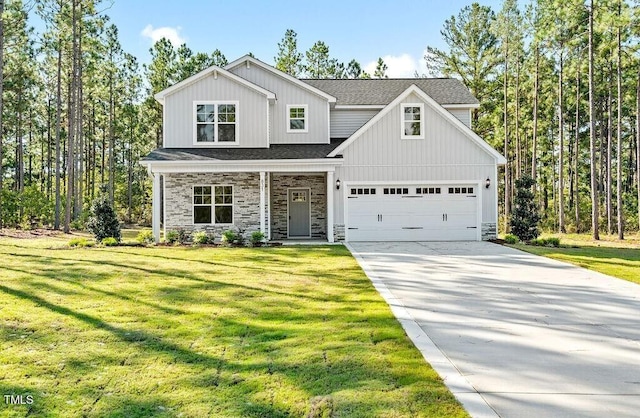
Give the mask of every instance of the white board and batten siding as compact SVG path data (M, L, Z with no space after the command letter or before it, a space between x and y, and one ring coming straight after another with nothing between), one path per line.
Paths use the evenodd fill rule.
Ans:
M236 146L246 148L263 148L268 146L267 137L268 130L267 117L268 100L264 95L249 87L235 82L220 74L216 77L212 74L165 97L164 102L164 148L217 147L212 143L194 145L194 131L195 127L194 104L200 101L221 101L238 102L237 115L237 144L224 143L218 146L225 147Z
M356 131L378 113L380 112L380 109L332 109L330 117L331 125L330 134L332 138L348 138ZM471 108L452 108L448 109L445 107L449 112L468 127L471 127Z
M292 143L329 143L329 107L328 100L281 77L256 65L248 65L242 64L228 70L233 73L274 93L277 99L275 105L271 107L270 123L271 121L271 143L275 144ZM287 105L308 105L308 114L307 118L308 128L308 133L287 133Z
M474 186L483 185L488 176L493 183L489 189L474 190L482 201L478 205L481 215L480 222L495 223L497 214L495 206L496 198L495 159L442 115L425 103L424 109L425 139L401 139L401 117L400 104L390 111L373 125L342 152L343 164L336 169L335 177L343 179L346 183L346 187L335 195L334 203L336 224L343 224L345 220L347 190L350 184L373 184L382 185L415 184L421 182L446 186L465 182ZM419 103L423 101L417 96L411 93L403 103Z

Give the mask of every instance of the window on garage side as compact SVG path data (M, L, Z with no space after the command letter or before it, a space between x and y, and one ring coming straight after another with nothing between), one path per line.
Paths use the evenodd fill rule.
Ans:
M352 195L375 195L376 193L376 188L368 188L364 187L366 188L351 188L350 193Z
M401 105L401 138L406 139L424 139L424 103L406 103Z
M471 187L449 187L448 190L449 194L473 194L475 188Z
M439 187L420 187L416 188L416 194L441 194L441 188Z

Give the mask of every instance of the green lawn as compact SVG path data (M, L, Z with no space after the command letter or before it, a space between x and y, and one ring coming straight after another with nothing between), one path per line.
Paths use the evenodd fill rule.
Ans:
M69 236L32 239L0 238L0 394L33 395L34 404L19 406L0 405L0 416L53 416L274 417L296 416L317 417L466 417L466 413L417 351L347 250L341 246L285 247L250 249L158 247L64 248Z
M520 244L514 245L514 247L531 253L563 261L626 280L640 284L640 241L637 235L633 235L624 241L620 241L610 236L603 235L600 241L594 241L588 236L584 234L557 234L551 235L547 234L542 237L552 236L561 238L561 248L538 247Z

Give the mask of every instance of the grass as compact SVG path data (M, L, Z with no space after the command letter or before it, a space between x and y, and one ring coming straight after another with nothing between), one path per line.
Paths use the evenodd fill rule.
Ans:
M623 241L619 241L615 236L601 235L601 241L594 241L589 234L544 234L542 238L557 237L561 239L561 248L537 247L521 244L513 245L513 247L535 254L544 256L566 262L636 283L640 284L640 235L630 235Z
M76 416L243 417L455 417L467 415L407 337L348 251L340 246L255 248L251 249L160 247L121 247L67 248L70 235L37 239L0 238L0 346L0 394L33 395L33 405L0 405L0 416L72 417Z

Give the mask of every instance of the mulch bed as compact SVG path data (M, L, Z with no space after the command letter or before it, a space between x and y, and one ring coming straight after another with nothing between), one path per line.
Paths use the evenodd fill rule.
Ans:
M62 231L49 229L41 229L25 230L10 228L0 229L0 237L8 237L12 238L25 239L43 237L49 237L58 235L62 234Z

